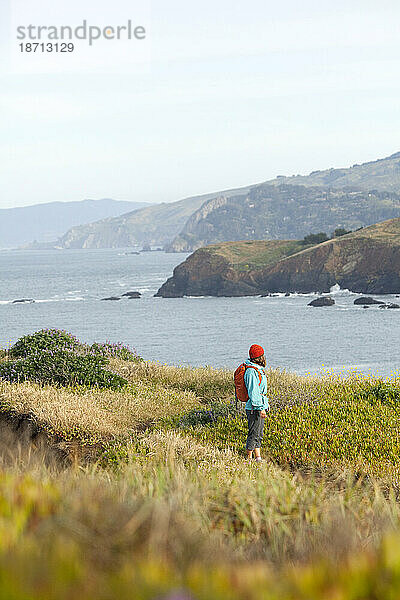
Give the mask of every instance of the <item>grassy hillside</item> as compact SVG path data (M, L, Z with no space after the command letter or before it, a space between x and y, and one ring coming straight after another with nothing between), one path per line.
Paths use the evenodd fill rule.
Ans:
M367 228L362 229L346 235L346 239L352 239L367 238L373 240L371 241L378 240L388 245L394 245L396 246L400 244L400 219L393 219L378 223L377 223Z
M43 373L29 371L26 382L7 382L5 365L48 350L31 337L2 357L0 463L0 596L14 600L119 598L199 600L220 599L256 600L338 598L359 600L396 598L400 592L398 543L400 538L399 474L400 460L400 378L394 373L390 380L374 380L350 373L346 376L302 377L279 371L268 371L270 403L263 453L266 459L262 465L248 464L243 457L245 427L241 410L237 411L232 400L232 373L224 370L180 368L141 361L137 356L106 348L109 369L126 381L121 391L103 390L75 383L65 386L39 383ZM59 352L72 352L81 357L87 356L88 348L52 332L55 376Z
M356 164L349 168L342 168L314 171L307 176L295 175L288 177L279 177L268 182L269 184L278 185L286 184L291 185L301 185L309 187L316 186L322 186L337 189L350 188L362 190L376 190L400 193L400 151L388 157L361 164Z
M230 242L209 246L203 250L203 252L219 256L226 260L228 264L237 270L242 271L251 268L261 268L267 265L272 264L285 257L296 253L303 250L309 246L304 246L301 241L293 240L275 240L271 241L258 241Z

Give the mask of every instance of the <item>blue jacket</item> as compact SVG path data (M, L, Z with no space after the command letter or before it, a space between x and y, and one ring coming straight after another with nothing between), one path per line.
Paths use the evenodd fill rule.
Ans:
M246 410L269 410L269 403L267 395L267 379L264 368L257 364L249 360L244 363L256 368L258 372L253 368L246 369L244 376L245 384L248 392L249 398L245 406ZM260 383L259 372L261 375L261 385Z

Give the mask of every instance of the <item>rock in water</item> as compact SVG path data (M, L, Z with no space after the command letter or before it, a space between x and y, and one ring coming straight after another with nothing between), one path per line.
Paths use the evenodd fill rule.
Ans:
M309 303L308 306L319 307L330 306L335 305L335 300L329 296L323 296L325 297L318 298Z
M102 301L118 301L122 299L119 297L107 297L109 298L104 298L100 300Z
M131 291L123 294L122 297L127 297L130 299L137 299L141 298L141 293L136 291Z
M382 305L385 303L384 302L376 300L375 299L371 297L367 297L363 296L354 300L354 305Z
M389 303L387 304L383 304L378 307L381 309L399 309L400 307L400 305L393 303Z

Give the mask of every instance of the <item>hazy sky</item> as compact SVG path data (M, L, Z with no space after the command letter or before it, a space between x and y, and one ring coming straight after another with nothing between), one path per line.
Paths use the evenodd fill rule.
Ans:
M400 150L400 2L396 0L247 0L203 0L200 4L183 0L134 0L71 0L67 3L41 0L0 0L1 33L0 96L0 207L104 197L127 200L172 201L188 196L267 180L279 174L305 173L317 169L345 166L382 157ZM94 14L107 25L112 20L145 21L148 31L144 60L128 54L138 52L136 43L114 46L107 63L104 45L93 49L93 72L78 68L79 55L55 57L64 60L45 73L23 72L11 66L6 53L17 46L13 28L27 6L40 23L61 22L74 25ZM50 10L59 4L59 13Z

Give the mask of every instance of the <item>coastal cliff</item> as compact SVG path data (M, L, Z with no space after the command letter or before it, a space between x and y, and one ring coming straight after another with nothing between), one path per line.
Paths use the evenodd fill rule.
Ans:
M209 249L199 249L184 262L175 268L173 276L161 287L155 296L169 298L173 298L187 296L240 296L255 295L258 293L256 288L252 285L240 281L238 274L224 257Z
M305 247L301 241L266 241L225 243L197 250L183 263L176 268L172 277L158 291L157 296L173 297L209 295L214 296L243 296L277 292L327 292L335 284L362 293L400 293L400 217L374 225L311 247Z

